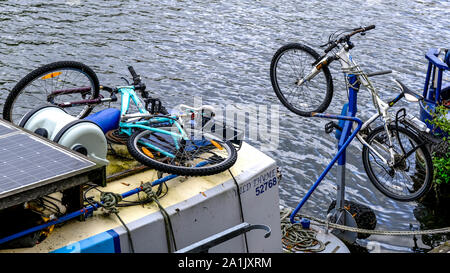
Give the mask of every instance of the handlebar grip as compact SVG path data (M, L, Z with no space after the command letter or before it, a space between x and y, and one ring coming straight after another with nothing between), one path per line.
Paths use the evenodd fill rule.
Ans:
M338 45L334 42L323 51L326 53L327 53L337 46Z
M370 30L375 29L375 25L369 25L371 26L364 27L360 27L353 29L355 35L357 33L366 31Z
M138 77L138 76L133 67L132 66L128 66L128 69L133 78L134 79Z

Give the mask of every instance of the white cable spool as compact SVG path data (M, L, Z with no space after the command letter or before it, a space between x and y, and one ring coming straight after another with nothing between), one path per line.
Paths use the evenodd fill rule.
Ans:
M107 151L107 142L104 134L102 130L98 125L91 121L76 118L66 113L66 111L59 107L51 105L48 105L39 107L28 112L19 122L19 126L43 136L55 142L68 148L84 154L93 161L99 164L108 165L109 161L106 159Z

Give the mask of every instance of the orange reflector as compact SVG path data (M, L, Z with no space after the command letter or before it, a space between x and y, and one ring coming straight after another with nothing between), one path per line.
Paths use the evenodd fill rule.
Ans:
M152 158L154 158L154 155L149 151L151 150L146 149L148 148L142 147L142 151L145 152L143 153Z
M45 79L43 80L56 77L60 75L61 74L63 73L61 72L54 72L50 73L42 77L42 79Z
M210 140L210 141L214 146L220 150L224 149L223 148L221 145L213 140Z

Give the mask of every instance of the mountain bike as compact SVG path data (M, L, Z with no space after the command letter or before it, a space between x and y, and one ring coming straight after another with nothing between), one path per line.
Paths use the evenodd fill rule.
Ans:
M129 153L138 161L159 171L181 175L197 176L212 175L223 171L231 167L237 161L237 152L235 147L231 142L204 129L206 125L213 122L214 111L209 105L196 108L183 105L180 113L170 114L157 98L150 97L145 85L135 71L132 66L127 67L132 77L132 83L122 77L127 83L123 86L111 87L100 85L97 76L93 70L83 63L68 61L62 61L48 64L38 68L31 72L18 82L9 94L6 100L3 112L3 118L17 125L24 114L45 102L63 108L67 113L80 119L86 117L95 106L105 103L117 101L117 94L120 94L121 102L119 127L116 131L118 136L126 136L126 143ZM200 120L202 126L187 126L186 121ZM132 103L137 108L136 112L130 113L130 107ZM104 97L100 94L101 90L108 92L110 97ZM142 98L138 96L137 91L141 94Z
M357 119L351 120L356 116L357 108L357 95L361 85L370 91L372 100L377 112L354 131L356 137L362 144L362 159L365 170L370 180L379 191L391 198L401 201L411 201L422 197L430 188L433 175L433 166L430 153L426 146L428 142L425 124L416 118L406 113L405 109L401 109L394 115L388 110L403 98L412 101L427 100L421 96L414 93L398 80L395 81L402 91L395 98L387 102L380 99L377 89L370 82L369 77L386 74L392 71L383 71L372 73L364 73L349 52L355 46L351 41L351 37L357 34L365 35L367 31L375 29L373 24L372 26L341 30L330 35L327 43L320 47L326 47L322 56L309 46L298 43L292 43L281 47L275 54L271 62L270 71L271 82L274 90L281 103L291 111L303 117L315 117L340 119L341 123L330 122L324 127L327 134L336 129L336 137L339 141L339 148L344 147L352 140L354 136L350 136L351 130L355 128ZM337 59L340 63L341 70L345 76L349 102L344 105L341 117L322 113L329 107L333 94L333 80L328 66ZM380 119L384 125L372 128L373 122Z

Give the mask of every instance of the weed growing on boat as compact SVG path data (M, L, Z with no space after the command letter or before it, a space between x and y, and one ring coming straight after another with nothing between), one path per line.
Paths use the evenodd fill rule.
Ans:
M449 184L450 180L450 121L447 117L448 112L448 108L442 105L437 107L436 108L432 119L430 122L435 128L439 128L443 133L443 141L434 147L433 152L434 177L434 182L437 184L443 184L441 183Z

